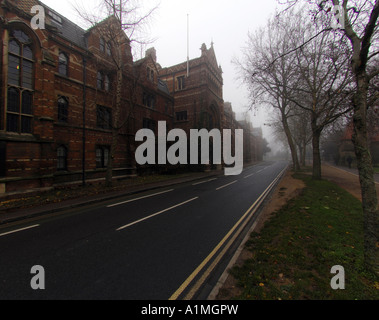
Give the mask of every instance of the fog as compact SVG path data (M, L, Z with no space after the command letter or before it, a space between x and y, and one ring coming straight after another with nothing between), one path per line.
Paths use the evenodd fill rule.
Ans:
M223 68L224 90L224 100L232 103L233 109L239 117L245 117L250 105L247 90L238 79L237 70L232 60L241 56L242 49L246 44L248 32L252 32L265 25L269 16L275 13L276 9L282 9L277 0L236 0L232 1L220 0L160 0L143 0L140 14L146 14L151 8L158 7L151 16L141 35L144 40L148 39L150 43L139 46L136 42L134 51L135 59L141 58L148 47L156 47L158 62L163 68L186 61L187 57L187 31L189 31L189 59L200 57L200 47L204 43L209 47L213 43L219 65ZM99 12L98 7L102 0L69 0L65 1L43 0L42 2L84 28L89 27L77 13L75 8L89 12ZM267 110L263 108L248 112L254 127L262 127L265 138L270 142L271 149L279 148L270 137L270 128L264 125L267 120Z

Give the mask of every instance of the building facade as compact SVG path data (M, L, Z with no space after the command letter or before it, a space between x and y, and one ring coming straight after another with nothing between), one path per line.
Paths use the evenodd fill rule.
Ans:
M173 98L170 94L165 83L158 79L156 62L150 55L138 63L133 63L130 42L124 33L117 45L103 30L117 23L111 17L88 30L84 30L43 4L33 0L13 1L2 0L0 9L1 58L0 140L0 192L7 193L36 188L49 188L104 179L112 150L114 177L123 178L135 173L134 151L136 147L134 137L137 130L143 128L152 128L158 120L165 120L170 127L173 123ZM30 23L33 16L30 12L33 5L42 5L45 11L46 21L45 29L32 29ZM116 52L123 52L119 59L115 59ZM117 139L113 138L117 128Z
M224 119L223 83L222 70L217 61L213 45L208 50L204 43L201 48L201 57L173 66L161 69L159 73L159 78L167 83L169 89L175 100L175 116L174 114L175 127L183 129L188 135L190 129L200 129L205 128L209 130L216 128L222 130L225 124Z
M120 27L118 20L112 16L85 30L50 8L36 0L1 0L0 11L1 56L0 67L0 194L8 194L33 189L49 189L104 181L110 170L114 179L123 179L142 172L161 171L160 167L139 166L135 160L135 152L138 146L135 140L136 131L143 128L152 129L157 135L158 121L165 121L168 129L181 128L188 134L190 129L233 129L244 129L245 164L260 160L259 140L250 124L237 122L230 103L224 103L222 68L218 65L213 43L209 49L203 43L200 57L171 67L163 68L157 63L157 55L154 48L147 49L144 59L133 61L131 43ZM36 5L42 6L45 14L45 27L33 29L31 23L33 16L31 8Z
M201 53L200 57L169 67L161 69L159 73L159 77L166 82L171 93L175 99L174 127L183 129L189 135L190 129L230 129L232 130L232 148L234 148L235 135L234 137L235 130L240 129L244 130L244 161L245 165L263 160L262 139L262 130L253 127L250 121L237 121L231 102L225 102L223 98L223 74L222 67L218 64L213 44L212 42L210 49L204 43L201 47ZM217 166L212 166L212 168L217 168Z

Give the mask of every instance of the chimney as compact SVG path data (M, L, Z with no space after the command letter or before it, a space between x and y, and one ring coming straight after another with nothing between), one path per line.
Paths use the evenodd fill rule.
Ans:
M151 56L154 62L156 63L157 61L156 49L153 47L148 49L147 49L145 53L145 57Z

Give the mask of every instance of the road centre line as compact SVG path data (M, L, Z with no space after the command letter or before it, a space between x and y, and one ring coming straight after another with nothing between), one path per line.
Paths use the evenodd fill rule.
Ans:
M176 205L156 213L144 218L121 227L116 230L116 231L120 231L127 228L144 221L152 218L166 212L174 209L178 207L182 206L195 200L199 199L199 197L196 197L191 199Z
M208 180L192 184L192 186L194 186L206 183L217 180L217 178L213 178L213 179Z
M265 169L261 169L263 170L258 171L248 175L249 176L244 177L244 179L246 179L250 177L263 171Z
M5 236L11 234L12 234L23 231L34 228L41 226L38 224L39 225L35 225L23 228L8 232L0 234L0 237Z
M133 199L118 203L106 206L109 208L125 204L136 201L152 197L163 194L168 193L174 191L174 189L170 189L172 190L168 190L161 192L150 195L145 196Z
M236 183L237 182L239 181L237 180L235 181L234 181L218 188L215 190L218 191L231 185Z

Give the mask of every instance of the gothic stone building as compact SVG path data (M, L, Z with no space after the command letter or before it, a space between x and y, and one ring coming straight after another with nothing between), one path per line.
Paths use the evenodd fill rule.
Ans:
M232 148L234 148L234 134L236 129L244 129L244 163L247 164L263 160L262 147L262 136L261 131L254 130L251 123L247 121L237 121L230 102L224 102L223 97L223 72L217 61L213 43L209 49L204 43L201 47L201 56L197 58L170 67L164 68L159 71L159 78L166 82L171 93L175 98L175 102L174 127L183 129L189 135L190 129L201 129L205 128L209 130L216 128L220 130L227 129L232 129Z
M211 130L215 128L221 130L225 128L224 117L223 85L222 70L217 61L213 45L208 49L204 43L201 48L201 57L173 66L161 69L159 73L159 78L167 83L169 89L175 100L174 126L184 130L189 138L191 129L204 129ZM213 147L211 140L210 145L210 163L212 166L204 169L215 169L220 166L212 165ZM196 165L189 168L200 169Z
M130 42L124 33L114 36L108 31L117 30L118 20L111 16L86 31L37 0L0 0L0 31L1 36L0 61L0 193L21 192L28 189L47 189L81 183L103 181L111 158L114 178L119 179L134 175L138 167L134 160L136 147L135 134L140 128L149 128L157 133L158 121L166 121L168 131L174 128L183 128L188 134L190 129L232 129L243 128L224 110L222 70L217 61L213 45L208 49L203 43L200 58L164 69L157 62L154 48L147 50L145 58L133 62ZM46 27L34 30L31 26L32 15L31 8L35 5L44 6ZM255 145L251 134L245 134L245 145ZM245 153L245 159L251 161L252 156Z
M0 12L1 55L0 64L1 73L0 82L0 193L9 193L26 189L59 187L68 183L104 179L112 144L115 124L119 124L118 137L113 158L113 175L120 178L131 174L135 168L134 152L134 135L139 128L153 128L158 120L167 121L169 128L173 123L173 100L164 81L158 79L158 68L153 53L149 52L143 61L133 62L130 42L124 34L118 51L114 40L101 31L118 22L111 17L88 30L84 30L56 12L36 0L25 0L21 1L1 0ZM45 29L31 29L31 8L35 5L42 5L45 10L46 22ZM117 69L112 61L116 52L120 52L121 69ZM118 71L122 69L122 85L118 86ZM120 97L120 110L115 108L116 96Z
M217 61L213 45L208 50L204 43L201 48L201 57L174 66L161 69L159 73L159 78L167 83L169 89L175 100L175 126L184 130L189 134L189 129L200 129L205 128L209 130L214 128L223 129L224 125L223 96L223 85L222 70Z

